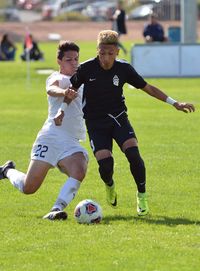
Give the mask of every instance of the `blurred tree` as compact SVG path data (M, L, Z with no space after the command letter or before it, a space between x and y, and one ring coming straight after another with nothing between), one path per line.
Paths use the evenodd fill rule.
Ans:
M7 6L7 2L9 2L5 0L1 0L0 3L0 8L5 8Z
M5 8L9 6L9 7L13 7L17 5L16 4L17 0L0 0L0 8Z

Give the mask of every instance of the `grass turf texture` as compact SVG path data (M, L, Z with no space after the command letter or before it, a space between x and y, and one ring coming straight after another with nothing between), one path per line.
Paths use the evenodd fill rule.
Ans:
M88 149L90 157L88 172L84 182L77 196L67 209L69 216L68 220L64 222L55 222L45 221L40 218L49 211L56 198L61 186L66 178L57 170L50 171L43 185L35 195L27 196L20 194L7 180L0 182L0 207L1 211L0 228L0 271L36 270L101 271L113 270L120 271L136 270L155 271L198 271L200 264L200 216L199 207L200 203L199 190L199 148L200 128L199 123L200 79L149 79L148 82L157 85L175 99L194 102L198 110L193 114L186 114L177 111L169 105L158 101L148 96L140 90L135 90L125 86L125 93L129 116L138 136L141 153L146 163L147 173L147 184L151 214L145 218L138 218L136 214L136 200L135 196L136 188L129 171L127 161L116 145L114 147L116 188L118 192L118 209L112 210L106 203L104 186L99 177L96 163L91 152L88 141L83 145ZM45 90L45 83L46 75L38 75L35 71L39 68L57 68L55 61L55 51L57 43L41 44L41 48L45 53L45 62L31 63L30 68L31 79L28 85L26 81L26 63L22 63L19 59L12 63L0 63L1 75L0 106L1 124L0 135L1 163L9 159L16 161L18 170L26 171L29 161L29 157L32 144L47 115L47 104ZM100 225L78 225L73 218L73 211L77 203L87 197L98 201L103 208L104 218ZM82 61L95 55L95 43L80 43ZM21 53L19 45L18 55ZM130 47L130 43L125 44Z

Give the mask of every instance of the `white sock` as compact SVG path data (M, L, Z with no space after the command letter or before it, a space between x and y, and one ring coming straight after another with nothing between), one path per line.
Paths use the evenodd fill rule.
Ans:
M23 193L24 182L25 178L26 175L23 173L15 169L8 169L7 174L6 174L8 179L10 180L11 184L15 187L21 192Z
M69 177L61 189L57 199L53 207L53 209L56 208L63 210L74 198L80 186L81 182L71 177Z

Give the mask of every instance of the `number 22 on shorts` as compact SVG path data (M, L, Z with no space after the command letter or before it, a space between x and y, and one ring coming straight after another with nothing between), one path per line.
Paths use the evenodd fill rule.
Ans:
M44 158L45 158L45 154L48 150L48 146L39 144L34 155L34 156L39 157L37 156Z

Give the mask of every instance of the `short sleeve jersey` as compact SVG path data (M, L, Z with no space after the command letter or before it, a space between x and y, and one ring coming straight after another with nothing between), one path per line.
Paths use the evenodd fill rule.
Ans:
M96 119L101 118L109 114L116 115L125 110L127 110L125 103L125 99L123 95L123 87L126 82L136 88L144 88L147 84L144 80L135 70L128 62L120 60L115 60L113 67L107 71L100 66L98 56L85 62L80 65L76 73L72 76L70 80L73 86L77 89L84 83L83 96L83 110L85 119Z
M64 141L67 135L79 139L84 140L86 132L85 127L83 116L82 107L82 96L83 90L81 85L78 92L78 97L70 103L67 107L65 111L65 115L63 119L63 122L61 126L56 126L54 122L54 118L56 115L65 97L53 97L48 94L48 117L38 135L38 136L43 135L53 138L56 138L56 140ZM60 88L66 89L71 85L70 81L70 77L62 74L58 72L54 72L47 78L46 85L46 90L48 90L48 87L52 85L57 80Z

